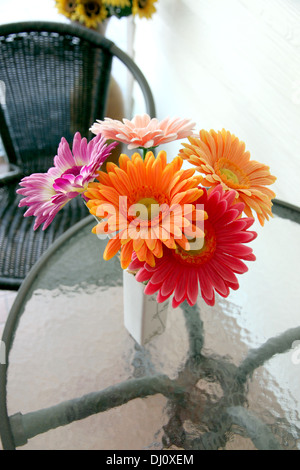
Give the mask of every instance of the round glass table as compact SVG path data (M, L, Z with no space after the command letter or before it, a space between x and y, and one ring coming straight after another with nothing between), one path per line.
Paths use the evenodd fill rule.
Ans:
M193 308L185 304L175 310L169 306L166 329L144 346L137 345L124 326L122 271L117 257L108 262L103 261L102 254L107 241L98 239L90 230L96 222L89 216L61 236L34 267L20 289L7 321L1 343L2 350L0 404L0 432L4 449L63 450L168 450L243 450L300 449L300 387L299 270L294 266L300 258L300 234L299 213L278 207L273 218L262 228L257 225L258 237L251 244L258 260L249 264L249 271L239 278L241 288L226 299L218 297L214 307L207 306L201 298Z

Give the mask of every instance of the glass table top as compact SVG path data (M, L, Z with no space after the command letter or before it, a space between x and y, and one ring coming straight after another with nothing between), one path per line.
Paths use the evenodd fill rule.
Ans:
M117 257L107 262L103 261L102 254L107 241L99 239L90 232L95 222L90 217L70 231L61 244L43 264L21 300L20 309L16 301L12 311L18 312L19 320L9 358L7 381L7 411L17 436L21 413L25 420L22 425L29 440L16 436L20 449L75 449L138 450L183 449L187 450L216 449L234 450L277 449L293 450L300 449L300 387L299 271L290 268L300 257L300 225L276 215L265 227L256 226L258 237L251 245L257 258L256 262L248 264L250 271L239 277L240 289L225 299L218 296L215 307L209 307L200 298L193 309L185 304L175 310L169 307L166 330L144 346L139 346L124 327L122 273ZM50 415L50 426L59 426L32 437L37 418L44 426ZM56 420L56 413L60 413L69 424L60 426ZM55 407L40 418L35 411Z

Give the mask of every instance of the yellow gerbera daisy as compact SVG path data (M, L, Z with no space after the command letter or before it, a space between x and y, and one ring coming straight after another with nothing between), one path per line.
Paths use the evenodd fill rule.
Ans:
M98 24L103 22L108 16L108 12L102 0L78 0L78 4L75 12L71 19L76 20L82 23L87 27L96 29Z
M204 211L197 208L193 204L203 194L203 190L198 187L202 179L201 175L194 175L195 169L181 170L183 160L177 156L171 163L167 163L166 152L160 151L156 159L152 152L148 152L144 161L140 154L136 153L130 158L123 153L119 159L119 166L112 163L107 163L107 173L99 170L97 178L99 182L94 182L89 185L85 196L88 200L87 205L91 213L102 220L92 231L97 234L115 234L109 241L103 254L104 260L109 260L121 250L121 265L124 270L129 266L134 251L140 261L145 261L151 266L155 266L155 259L163 257L163 246L175 250L178 245L189 249L188 239L205 237L201 223L206 217Z
M122 8L129 7L131 6L130 0L104 0L104 2L106 5L110 5L110 6Z
M158 0L133 0L132 5L132 9L133 15L134 15L138 14L140 18L145 17L149 19L156 11L154 4Z
M252 210L256 212L260 224L264 226L264 221L273 215L271 211L272 204L271 200L275 197L275 193L265 186L275 182L276 178L270 174L269 167L256 161L251 161L249 152L245 150L245 144L235 136L224 129L218 132L201 130L198 137L193 136L188 138L190 144L182 144L184 148L180 150L180 156L196 166L198 171L204 175L202 182L203 185L211 188L221 184L224 190L230 190L234 189L236 192L236 202L241 202L245 204L244 212L249 217L253 217Z
M59 13L69 18L71 18L75 11L77 6L77 0L56 0L56 7Z

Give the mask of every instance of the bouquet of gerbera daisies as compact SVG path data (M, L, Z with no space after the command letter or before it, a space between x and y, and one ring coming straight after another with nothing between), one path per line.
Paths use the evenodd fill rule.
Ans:
M120 18L133 15L137 15L141 18L151 18L156 11L155 4L158 0L55 0L55 2L58 12L73 21L78 21L89 28L96 29L99 24L113 16Z
M194 135L194 125L189 119L167 118L160 122L145 115L122 122L106 118L93 124L91 131L96 135L89 143L77 133L74 138L72 151L63 137L52 167L46 174L34 174L23 179L18 193L24 196L19 206L29 206L25 216L36 216L35 228L42 224L45 230L57 213L70 199L81 195L89 210L99 221L92 231L100 237L109 237L103 256L106 261L119 254L121 267L135 275L136 280L144 285L145 295L156 295L157 302L161 303L172 297L172 305L175 309L186 300L192 307L200 294L208 305L214 305L216 293L226 298L231 290L239 287L237 275L247 272L246 262L256 260L252 250L248 245L258 234L250 229L256 215L261 225L272 216L271 205L275 194L267 186L275 182L267 166L251 159L244 143L228 131L202 131ZM178 139L186 139L176 157L168 163L166 152L157 147ZM118 143L126 144L132 155L121 154L117 165L108 161L104 172L101 167ZM183 169L184 159L190 163L190 168Z

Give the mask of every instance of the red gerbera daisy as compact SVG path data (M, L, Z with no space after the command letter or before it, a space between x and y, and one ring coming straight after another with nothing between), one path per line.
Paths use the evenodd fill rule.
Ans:
M220 185L212 190L209 195L206 189L203 194L195 203L203 205L208 217L204 224L205 237L203 246L199 249L193 249L187 252L180 246L173 250L164 247L163 257L157 260L153 268L146 263L142 263L134 256L129 267L130 271L138 271L135 278L140 282L149 281L145 289L145 294L151 295L158 292L157 301L162 303L173 294L172 307L177 308L185 299L191 306L196 303L200 289L201 294L206 303L212 306L215 302L215 292L224 297L228 296L231 289L237 290L239 286L235 273L242 274L248 270L247 265L241 260L254 261L255 257L250 247L244 245L257 237L256 232L247 230L254 222L254 218L240 218L244 208L244 203L234 203L235 197L235 191L224 191Z

